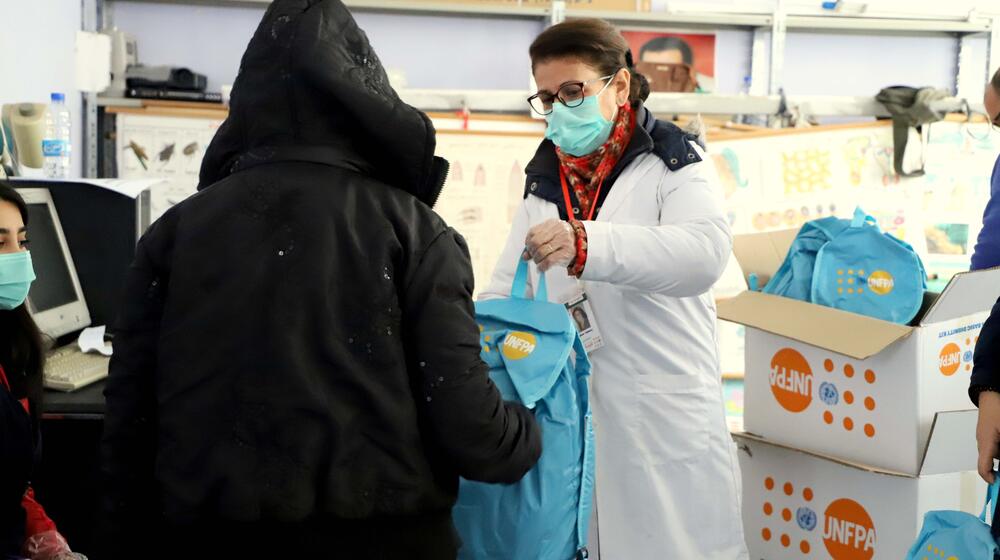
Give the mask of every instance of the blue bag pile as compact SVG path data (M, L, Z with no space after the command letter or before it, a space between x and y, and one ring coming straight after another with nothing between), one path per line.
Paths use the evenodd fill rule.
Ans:
M788 297L901 324L908 324L920 312L927 284L926 271L920 258L910 245L880 230L875 220L858 208L852 221L830 217L806 223L795 238L781 267L763 289L764 293Z

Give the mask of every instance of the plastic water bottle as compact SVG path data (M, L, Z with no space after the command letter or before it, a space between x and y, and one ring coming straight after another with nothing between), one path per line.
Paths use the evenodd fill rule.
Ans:
M71 146L71 116L68 108L65 103L65 96L61 93L52 93L50 105L46 115L46 131L42 144L44 160L43 170L46 177L54 179L64 179L69 178Z

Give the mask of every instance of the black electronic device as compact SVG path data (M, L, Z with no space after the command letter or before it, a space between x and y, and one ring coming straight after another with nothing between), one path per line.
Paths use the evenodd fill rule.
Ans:
M128 67L126 71L126 88L148 88L204 92L207 86L207 79L204 75L196 73L186 68L180 68L165 66L154 66L137 65Z
M114 326L123 295L125 278L134 258L136 243L150 224L150 194L148 188L136 198L85 181L19 180L13 181L16 188L44 188L49 190L60 219L65 236L90 313L91 324Z
M207 103L221 104L223 100L220 92L211 92L191 91L151 88L129 87L126 92L126 97L141 99L152 99L176 101L202 102Z

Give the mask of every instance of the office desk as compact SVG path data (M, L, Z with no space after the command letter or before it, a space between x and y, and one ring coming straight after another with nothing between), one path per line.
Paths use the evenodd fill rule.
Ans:
M92 554L95 542L96 523L100 506L101 488L99 473L100 442L105 409L103 392L105 383L101 381L70 393L46 390L43 397L42 416L42 458L33 478L33 485L38 499L75 551Z
M44 419L93 419L98 420L103 419L105 408L105 401L103 393L106 381L102 380L73 392L68 393L59 391L46 390L43 399L42 413Z

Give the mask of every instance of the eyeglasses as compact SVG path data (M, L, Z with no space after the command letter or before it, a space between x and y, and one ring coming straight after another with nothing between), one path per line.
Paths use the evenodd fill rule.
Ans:
M989 128L983 128L981 124L977 125L973 125L973 113L969 112L964 127L968 135L975 140L980 141L985 141L994 133L1000 134L1000 113L991 119L989 114L983 113L989 123ZM974 128L983 130L982 134Z
M599 81L608 80L607 84L595 95L599 95L610 85L611 81L619 72L615 72L614 74L585 81L576 81L563 84L555 95L548 92L540 92L526 99L534 112L544 116L552 113L554 102L558 101L568 108L574 108L582 105L586 97L585 90L587 85Z

